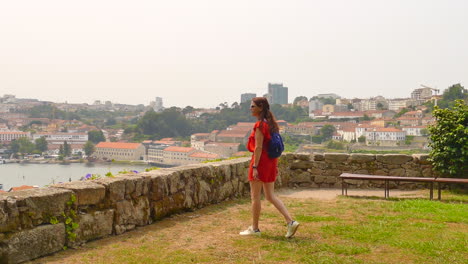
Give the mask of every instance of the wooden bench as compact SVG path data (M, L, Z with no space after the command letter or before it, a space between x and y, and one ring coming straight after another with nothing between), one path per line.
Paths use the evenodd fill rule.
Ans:
M345 180L347 179L358 180L367 180L384 181L384 194L385 198L389 198L389 182L392 181L400 182L398 181L419 182L426 182L430 184L430 199L433 200L433 187L435 182L439 183L438 184L438 200L441 200L441 183L460 183L464 184L468 183L468 179L454 178L438 178L430 177L432 178L416 177L412 177L390 176L370 175L356 174L347 173L343 173L339 176L342 180L342 195L347 195L347 189L348 185Z

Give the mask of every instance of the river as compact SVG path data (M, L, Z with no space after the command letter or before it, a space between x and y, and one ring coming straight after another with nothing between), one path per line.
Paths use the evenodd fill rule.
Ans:
M8 191L11 187L15 187L23 185L36 185L40 187L61 182L76 181L88 174L100 174L103 178L106 173L110 172L115 175L120 171L127 170L143 171L151 165L136 165L107 163L71 163L66 165L60 164L46 164L8 163L6 164L0 164L0 184L3 184L3 190Z

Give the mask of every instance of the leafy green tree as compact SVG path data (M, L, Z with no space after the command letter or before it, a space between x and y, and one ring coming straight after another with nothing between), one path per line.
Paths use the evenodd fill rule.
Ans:
M64 141L63 148L63 155L67 157L71 155L72 150L70 145L66 142L68 141Z
M424 129L426 128L423 129L422 128L420 132L422 136L428 136L429 134L428 129Z
M407 108L403 108L400 112L395 115L394 118L396 118L400 117L407 112L409 112L409 109Z
M35 149L35 144L31 142L28 138L24 137L21 137L14 141L14 143L12 143L12 149L14 153L28 154L33 152Z
M321 135L315 135L311 137L311 140L313 143L320 144L324 141L323 138L323 136Z
M90 156L95 152L95 146L91 141L87 141L84 146L85 155L89 157Z
M458 177L468 178L468 106L461 100L457 100L454 105L453 109L441 109L436 106L433 114L437 121L435 125L429 126L430 140L429 146L431 147L430 156L430 160L435 170L443 174Z
M332 149L337 149L339 150L344 149L344 144L341 142L333 140L330 140L327 144L327 148Z
M304 100L308 100L306 96L299 96L295 98L293 102L293 105L295 105L300 101Z
M455 100L462 99L460 100L468 99L468 91L460 84L455 84L444 90L442 97L442 100L439 100L438 103L439 108L450 108L454 106L455 102Z
M48 147L48 143L45 137L41 137L35 140L36 150L37 150L42 153L43 152L47 151Z
M20 148L20 142L17 140L13 140L10 145L10 149L12 152L13 153L18 153Z
M358 138L358 142L360 143L364 143L366 141L366 137L363 135L359 137Z
M324 125L320 130L320 132L323 137L324 141L331 139L333 135L336 130L334 126L332 125Z
M106 140L104 135L102 131L100 130L95 130L93 131L89 131L88 134L88 140L96 144L100 142L105 142Z
M59 156L62 156L62 158L64 154L64 150L63 145L60 145L59 148Z

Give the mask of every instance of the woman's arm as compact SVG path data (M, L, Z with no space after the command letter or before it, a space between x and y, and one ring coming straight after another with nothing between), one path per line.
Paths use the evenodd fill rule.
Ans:
M253 166L257 167L259 165L260 157L262 153L263 143L264 136L261 131L261 130L257 128L255 134L255 143L254 158L254 162ZM258 172L256 168L253 168L253 177L258 180L259 180L258 176Z

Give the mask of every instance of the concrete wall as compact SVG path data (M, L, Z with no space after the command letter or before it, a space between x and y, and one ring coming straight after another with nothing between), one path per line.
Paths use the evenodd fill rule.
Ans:
M117 235L141 226L147 225L164 217L180 211L192 210L233 198L244 196L248 194L247 170L249 158L241 158L214 163L191 165L174 168L162 169L149 172L81 182L74 182L43 188L0 194L0 263L19 263L62 250L66 247L73 247L89 241L111 235ZM324 154L284 154L279 161L279 170L280 174L276 183L278 187L285 186L316 187L341 187L340 180L336 177L343 172L372 174L428 177L433 175L426 156L386 155ZM376 186L380 183L358 182L354 182L357 187ZM69 235L67 231L74 223L80 225ZM410 183L399 187L414 188L418 186ZM66 218L71 218L73 222L66 225ZM77 238L70 239L75 233Z

